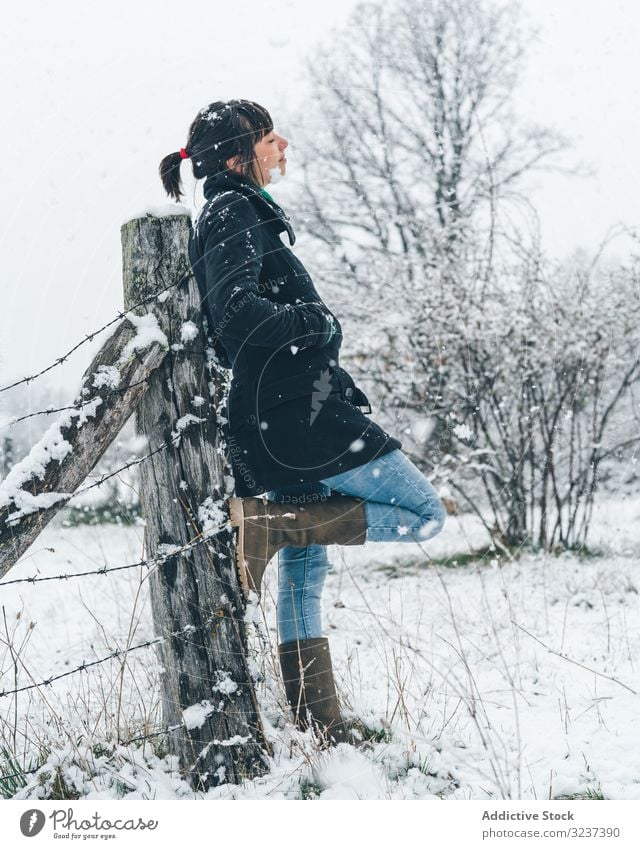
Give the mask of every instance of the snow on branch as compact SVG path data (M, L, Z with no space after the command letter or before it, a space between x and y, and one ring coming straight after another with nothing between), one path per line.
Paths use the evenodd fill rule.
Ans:
M169 344L153 315L136 316L130 312L99 351L83 377L81 394L75 405L50 426L43 437L23 460L18 463L0 485L0 578L9 570L60 508L64 505L94 467L106 449L120 431L146 390L148 376L163 362Z

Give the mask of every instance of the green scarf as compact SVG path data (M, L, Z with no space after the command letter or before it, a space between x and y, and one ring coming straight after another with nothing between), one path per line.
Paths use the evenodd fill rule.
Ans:
M260 190L262 194L264 194L268 199L274 203L276 203L275 202L271 195L267 192L265 188L261 188Z

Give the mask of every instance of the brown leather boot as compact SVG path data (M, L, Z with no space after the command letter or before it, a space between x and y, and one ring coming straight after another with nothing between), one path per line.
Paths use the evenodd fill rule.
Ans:
M366 521L364 500L335 493L321 500L310 502L303 505L271 502L262 497L242 498L229 498L231 525L238 528L236 555L240 579L245 594L252 589L260 596L262 578L267 565L279 549L288 545L302 547L317 544L363 545L366 540Z
M341 742L349 742L349 735L341 716L335 686L328 640L324 638L312 638L279 645L278 652L287 699L292 709L296 726L303 731L311 726L325 744L332 745Z

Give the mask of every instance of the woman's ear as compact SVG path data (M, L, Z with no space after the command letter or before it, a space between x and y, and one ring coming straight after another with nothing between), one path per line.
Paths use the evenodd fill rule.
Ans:
M237 163L238 158L239 157L235 156L226 160L225 164L228 170L232 171L235 170Z

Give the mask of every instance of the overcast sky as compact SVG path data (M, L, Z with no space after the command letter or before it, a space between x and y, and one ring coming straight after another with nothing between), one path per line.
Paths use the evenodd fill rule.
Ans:
M121 306L120 224L151 204L167 203L156 171L161 157L185 144L188 126L198 109L212 100L245 97L265 104L277 121L303 95L302 62L317 42L331 40L331 29L345 25L356 0L324 0L320 3L285 0L243 0L238 5L196 0L187 4L112 0L106 3L41 1L7 5L0 37L0 68L5 88L0 156L4 165L0 236L3 277L3 306L0 324L0 385L44 367L89 332L107 322ZM527 75L518 102L519 112L574 138L576 158L598 169L595 177L577 179L550 174L538 179L531 193L542 220L544 242L549 252L562 255L581 245L592 250L616 222L638 225L640 99L638 95L640 14L636 0L527 0L526 6L541 35L530 47ZM63 401L92 354L85 346L70 363L45 380ZM295 167L295 122L283 127L290 141L289 168ZM622 256L630 246L619 243Z

